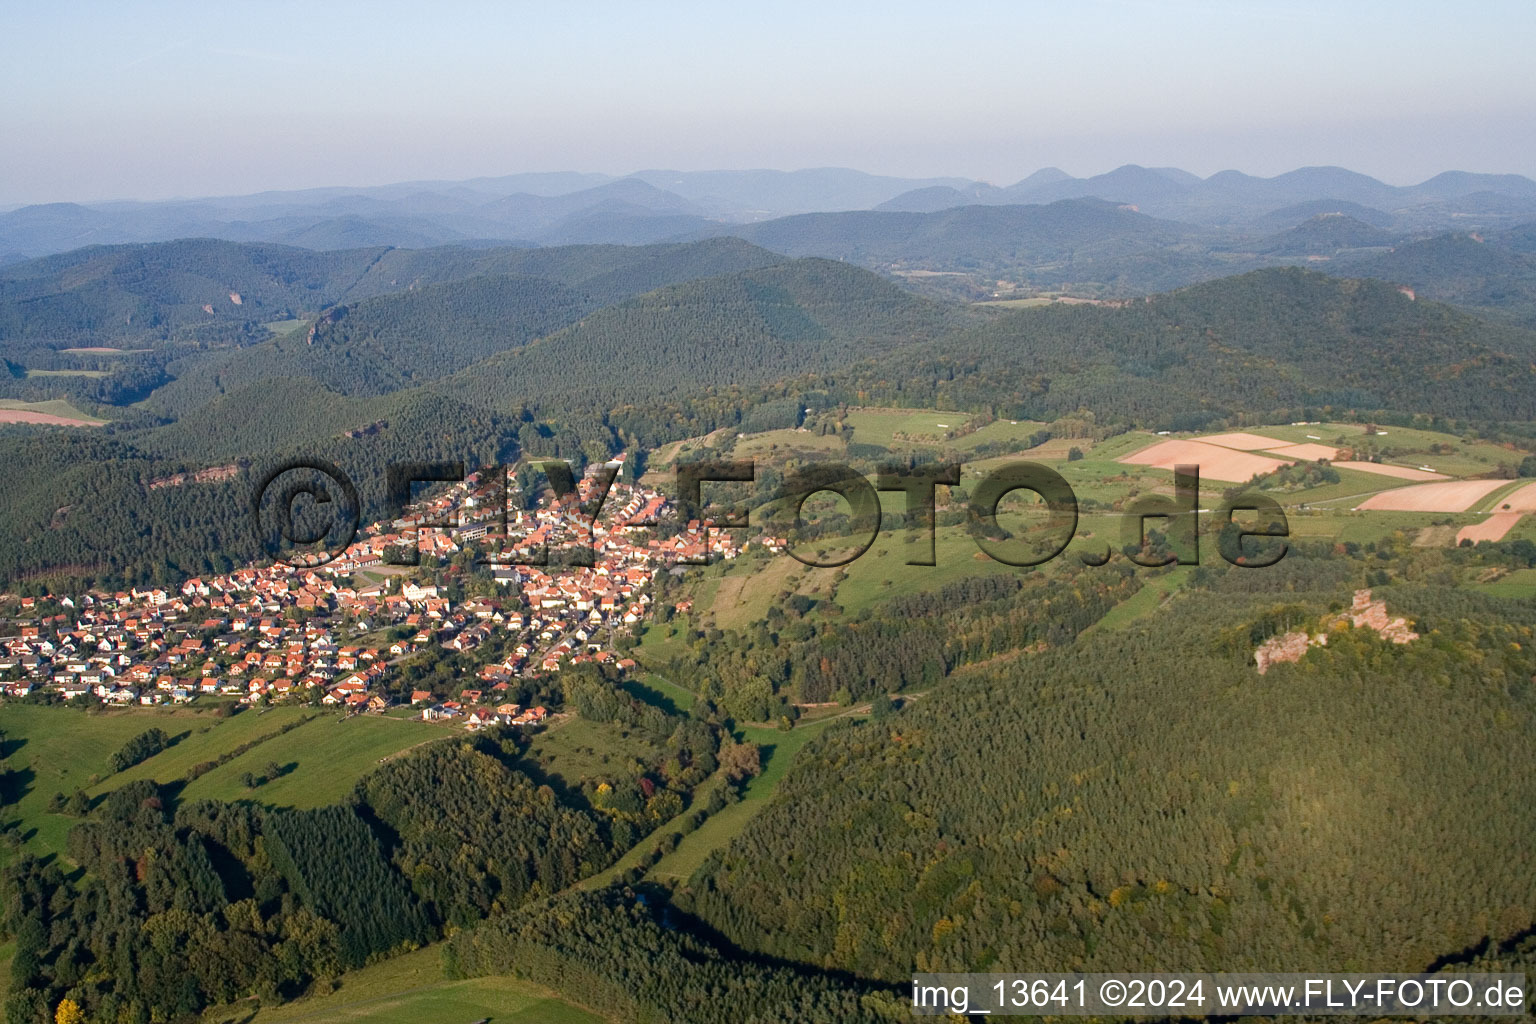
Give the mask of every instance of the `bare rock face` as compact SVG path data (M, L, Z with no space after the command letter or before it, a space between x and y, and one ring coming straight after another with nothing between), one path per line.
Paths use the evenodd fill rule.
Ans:
M1259 674L1265 674L1271 665L1280 662L1298 662L1309 647L1309 639L1307 633L1297 631L1274 636L1263 642L1255 651L1254 658Z
M1370 588L1355 592L1350 617L1351 624L1356 628L1371 628L1390 642L1403 644L1419 638L1419 634L1411 630L1405 617L1389 617L1384 600L1373 600Z
M1346 621L1355 628L1370 628L1392 643L1405 644L1418 638L1419 634L1412 630L1405 617L1388 615L1384 600L1373 600L1370 588L1355 591L1350 612L1334 620L1341 628ZM1310 647L1326 645L1328 637L1326 631L1311 635L1301 631L1294 631L1272 637L1265 641L1255 650L1254 659L1259 674L1265 674L1273 664L1284 662L1298 662Z

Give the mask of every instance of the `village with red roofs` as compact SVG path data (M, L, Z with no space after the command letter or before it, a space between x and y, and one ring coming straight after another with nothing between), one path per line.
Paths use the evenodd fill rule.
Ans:
M76 700L119 706L186 704L202 699L319 704L362 715L410 705L424 719L476 730L486 725L536 725L549 714L544 706L522 707L507 698L520 681L591 661L627 674L637 667L619 648L654 611L653 581L659 573L738 555L753 542L781 552L781 538L746 541L694 520L660 536L671 501L652 488L614 480L594 521L580 512L602 490L604 466L593 465L565 499L542 501L532 510L508 507L516 492L494 474L474 473L410 507L402 518L369 524L346 550L324 566L253 565L220 575L187 579L178 586L21 599L12 635L0 639L0 697ZM406 688L399 665L433 646L457 654L497 650L454 681L456 692ZM467 551L494 582L494 594L453 599L450 578L463 567L447 563ZM420 567L391 566L388 554L416 549Z

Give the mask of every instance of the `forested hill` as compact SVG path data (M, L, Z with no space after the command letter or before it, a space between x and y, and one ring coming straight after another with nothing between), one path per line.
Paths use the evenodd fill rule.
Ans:
M348 293L348 302L329 309L309 324L262 344L214 353L198 353L168 367L177 380L155 393L152 405L171 412L187 411L212 398L276 377L308 377L339 393L351 395L381 394L442 378L495 353L550 334L603 307L636 294L681 281L781 262L782 258L732 238L692 244L629 248L614 246L525 250L389 252Z
M155 580L167 584L245 564L263 555L249 522L249 505L256 482L266 469L293 458L329 460L355 481L369 518L384 513L387 466L407 460L461 460L490 462L516 455L517 425L448 397L413 389L375 398L346 398L307 380L280 377L222 397L169 425L139 431L16 432L0 437L0 463L7 467L7 486L0 490L0 579L14 581L36 575L71 577L74 581ZM176 473L214 466L233 473L207 482L157 487Z
M468 278L514 274L541 278L581 291L596 306L676 282L760 266L783 259L734 238L652 246L570 246L545 249L445 247L412 250L377 247L320 252L283 245L189 239L170 242L90 247L0 268L0 352L9 356L22 349L79 346L142 347L173 341L222 344L266 338L262 324L320 312L335 304Z
M783 257L729 236L694 242L637 246L615 245L575 245L538 248L475 248L444 246L432 249L393 249L383 254L341 298L348 301L450 281L502 274L519 274L546 279L576 289L602 305L678 282L746 270L782 261Z
M1282 255L1330 255L1340 250L1390 246L1398 236L1348 215L1339 213L1323 213L1260 243L1261 251Z
M551 333L597 308L597 304L569 287L541 278L512 273L430 285L407 292L383 295L332 308L305 327L261 344L183 359L169 367L177 379L155 393L152 404L171 413L188 411L216 397L277 377L307 377L338 393L353 395L383 394L448 375L486 356Z
M319 309L334 301L384 253L382 248L319 252L283 246L196 239L156 244L96 246L0 268L0 343L10 350L19 344L55 347L74 345L151 345L190 331L193 337L238 337L249 327L307 309Z
M1126 207L1096 199L1071 199L1044 205L1002 206L968 206L931 213L872 211L804 214L751 225L730 226L729 233L773 250L795 256L818 255L870 264L981 265L1034 262L1110 254L1170 245L1202 236L1201 229L1174 222L1157 220Z
M963 309L921 299L860 268L826 260L802 259L765 268L691 282L659 290L607 308L535 344L496 355L444 381L440 388L476 404L509 411L527 409L552 420L637 407L645 414L667 419L666 408L680 410L724 389L754 387L809 371L830 374L858 359L899 350L944 348L944 336L976 317Z
M1011 417L1048 419L1083 407L1143 426L1186 430L1241 414L1263 414L1306 407L1427 413L1478 420L1528 420L1536 417L1536 332L1496 325L1441 304L1412 298L1379 281L1338 279L1295 269L1274 268L1117 305L1056 307L1019 311L948 339L941 348L919 346L840 375L843 383L886 401L900 393L906 403L968 409L986 406Z
M1327 645L1261 676L1252 668L1252 631L1279 597L1221 589L1191 596L1137 633L1111 634L959 675L894 716L831 731L798 758L775 799L725 851L705 863L685 888L683 904L745 949L894 982L916 971L1119 970L1423 970L1445 955L1530 933L1536 886L1528 864L1536 795L1525 737L1536 722L1532 607L1443 588L1389 588L1380 594L1427 633L1420 641L1394 646L1367 629L1334 631ZM1306 582L1283 598L1323 615L1348 593L1307 593Z
M1440 235L1396 247L1393 251L1361 257L1345 263L1346 272L1393 281L1413 286L1421 296L1457 304L1493 318L1536 327L1536 252L1527 241L1536 226L1528 226L1486 240L1464 233Z
M1001 313L920 298L871 272L843 263L807 257L674 284L606 305L581 290L584 280L606 294L706 267L707 258L686 248L529 253L523 267L551 275L475 276L347 302L313 324L259 345L191 352L164 364L175 377L99 438L63 449L55 435L19 427L0 433L0 462L24 467L3 498L0 577L15 579L42 571L109 580L196 575L248 554L249 544L223 535L261 466L281 457L321 455L365 480L379 480L388 459L506 459L531 450L540 456L602 458L728 427L757 430L798 426L803 408L837 404L943 408L1046 421L1087 408L1105 425L1175 430L1232 425L1271 415L1283 422L1341 414L1424 413L1475 422L1536 420L1536 333L1484 321L1380 282L1341 280L1292 269L1261 271L1119 305L1063 305ZM224 482L150 491L149 482L182 471L232 464L244 468ZM748 263L775 257L730 241L726 252ZM66 513L88 507L96 522Z

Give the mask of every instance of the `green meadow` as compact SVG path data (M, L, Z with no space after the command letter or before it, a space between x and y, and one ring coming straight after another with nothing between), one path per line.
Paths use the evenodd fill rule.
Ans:
M648 877L661 881L685 882L710 853L729 843L765 805L801 749L838 719L826 718L805 723L785 732L772 726L747 725L740 729L745 739L759 744L763 759L763 771L746 784L741 800L712 815L695 831L686 835L674 850L662 858L648 873Z
M308 809L335 803L350 793L356 782L386 758L418 744L454 734L451 729L413 719L399 719L373 715L346 717L334 709L294 709L277 709L316 715L309 722L264 742L188 784L181 794L182 799L253 800L266 805ZM282 775L251 789L241 779L247 772L260 775L268 764L277 763Z
M63 854L66 835L77 819L46 810L55 793L68 797L77 790L98 794L134 777L160 777L160 768L151 764L161 757L167 758L163 782L180 775L193 762L186 756L225 742L223 729L233 729L243 737L244 715L221 720L207 710L144 708L98 711L12 702L0 706L0 726L10 771L18 774L9 803L0 813L5 822L16 822L24 851L42 856ZM109 775L109 758L133 737L156 726L172 737L176 745L122 775ZM99 776L102 785L92 784Z
M574 1006L538 985L505 976L448 981L441 966L441 946L433 945L343 975L335 991L314 995L278 1006L258 1008L253 1017L250 1006L223 1007L203 1015L204 1024L442 1024L468 1024L486 1019L495 1024L602 1024L603 1018Z

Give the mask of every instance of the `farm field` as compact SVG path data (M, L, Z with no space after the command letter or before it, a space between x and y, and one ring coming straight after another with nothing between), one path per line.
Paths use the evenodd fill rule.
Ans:
M960 428L972 418L970 413L911 409L859 409L848 412L846 421L853 429L853 442L888 447L914 443L914 440L897 440L892 436L900 432L921 443L941 444L943 436L948 430Z
M1490 513L1485 520L1462 528L1455 539L1458 544L1465 540L1475 543L1482 541L1498 541L1504 539L1521 521L1525 514L1536 512L1536 483L1518 483L1507 490L1495 493L1481 505L1481 511Z
M1464 512L1497 489L1507 485L1507 480L1466 480L1458 481L1416 484L1387 491L1369 498L1357 507L1362 510L1414 511L1419 512Z
M1200 476L1236 483L1244 482L1256 475L1270 473L1285 466L1287 461L1202 441L1169 439L1158 443L1146 449L1120 458L1121 462L1170 470L1180 464L1192 464L1200 466Z
M359 779L385 758L415 745L454 734L449 729L416 720L364 715L343 719L340 713L327 708L311 721L267 741L189 783L180 795L182 799L253 800L266 805L308 809L337 802L347 795ZM252 789L246 787L241 777L248 772L259 774L272 761L284 770L281 777Z
M1306 461L1315 461L1323 459L1334 460L1337 456L1339 450L1331 446L1310 442L1300 444L1293 444L1263 449L1266 454L1276 455L1285 458Z
M1256 451L1269 449L1280 446L1275 439L1261 434L1245 432L1232 432L1200 436L1189 439L1242 451Z
M1493 493L1490 499L1480 507L1481 511L1500 513L1504 512L1523 513L1536 512L1536 482L1515 481L1507 491Z
M101 425L110 421L82 412L63 399L55 399L39 402L28 402L12 399L0 399L0 423L22 423L46 425L89 426Z
M1321 456L1296 453L1276 453L1273 449L1304 445L1327 448L1364 444L1390 452L1383 463L1374 463L1374 471L1386 473L1395 467L1417 472L1417 466L1428 464L1439 476L1473 476L1489 473L1501 465L1519 461L1524 453L1504 445L1482 440L1467 440L1452 434L1404 427L1378 427L1377 434L1366 436L1364 425L1356 423L1322 423L1316 424L1259 426L1225 433L1180 435L1177 439L1213 443L1251 451L1314 459ZM1430 479L1424 477L1404 476L1408 479Z
M732 450L735 457L780 460L799 454L831 456L841 457L846 452L846 443L837 435L819 435L807 430L786 428L743 436L737 440Z
M1445 474L1403 466L1381 463L1343 460L1332 463L1336 469L1348 469L1401 480L1425 482L1450 479Z
M1489 515L1483 522L1461 527L1456 536L1455 541L1458 545L1464 541L1469 541L1474 544L1484 541L1498 541L1503 539L1519 522L1522 517L1520 513L1496 513Z
M196 750L203 745L203 736L216 736L223 742L219 729L236 726L244 716L224 720L192 709L129 709L92 713L76 708L9 703L0 708L0 730L3 734L8 767L21 774L14 801L0 812L5 821L18 821L23 850L42 856L63 853L68 830L77 822L73 817L47 812L47 804L56 792L70 796L75 790L91 788L91 776L107 776L109 758L134 736L156 726ZM178 765L181 755L176 746L156 756L171 757ZM132 776L111 776L99 790L115 788L116 780ZM152 758L135 770L151 771Z
M952 442L953 447L961 451L969 451L985 444L1004 443L1017 444L1022 447L1031 435L1045 428L1046 424L1042 422L1026 420L1012 421L1004 419L996 419L973 432Z
M1267 494L1286 507L1308 506L1348 499L1362 499L1367 496L1401 486L1401 483L1373 474L1333 465L1340 478L1338 483L1326 483L1313 487L1295 490L1271 489L1262 489L1261 493Z
M467 1024L481 1019L497 1024L602 1024L604 1019L563 1001L553 993L529 982L502 976L451 981L445 977L441 963L441 946L432 945L343 975L336 991L260 1010L252 1017L249 1008L224 1007L204 1015L204 1024L426 1024Z

